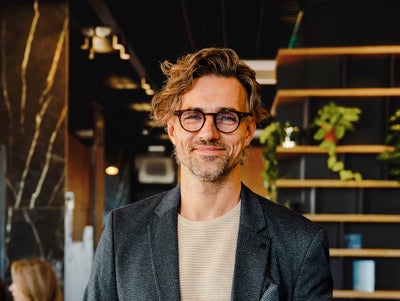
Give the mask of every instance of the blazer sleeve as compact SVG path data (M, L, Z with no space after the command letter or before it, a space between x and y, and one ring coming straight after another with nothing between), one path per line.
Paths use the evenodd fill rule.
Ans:
M83 301L96 301L101 300L114 301L118 300L116 284L116 277L113 244L113 214L110 212L107 222L100 239L94 256L91 273L89 280L84 293Z
M313 239L308 250L305 255L300 271L297 282L295 286L294 301L324 301L333 300L332 292L333 290L333 283L330 266L329 251L329 246L326 232L324 229L320 229L316 234Z

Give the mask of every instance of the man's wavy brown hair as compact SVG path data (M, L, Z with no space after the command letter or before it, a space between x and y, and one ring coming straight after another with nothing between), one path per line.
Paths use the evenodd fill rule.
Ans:
M175 64L165 60L160 66L162 71L166 77L164 85L160 91L153 96L152 101L152 111L151 118L161 126L165 126L168 119L179 106L183 94L191 89L194 79L204 76L209 75L220 77L237 78L244 87L247 93L247 110L252 113L257 124L268 118L268 113L264 107L261 98L261 89L256 80L256 74L254 70L244 63L241 60L234 50L227 48L213 48L205 48L195 53L188 54L178 58Z

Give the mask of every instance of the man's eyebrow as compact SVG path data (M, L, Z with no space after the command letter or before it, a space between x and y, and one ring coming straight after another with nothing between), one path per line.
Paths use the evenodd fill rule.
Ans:
M214 112L229 111L237 111L237 109L230 107L222 107L220 108L216 108L218 109ZM183 110L195 110L203 112L205 112L204 110L198 107L190 107Z

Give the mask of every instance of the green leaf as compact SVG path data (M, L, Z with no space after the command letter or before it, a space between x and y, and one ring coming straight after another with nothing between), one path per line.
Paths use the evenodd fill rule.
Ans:
M316 140L322 140L325 135L327 131L325 129L321 128L319 128L315 133L313 137Z
M334 164L333 165L331 168L332 171L337 172L338 172L344 169L344 165L343 162L337 161L339 162L337 162Z
M378 155L377 159L381 160L385 160L390 163L389 174L393 176L400 182L400 109L397 109L394 114L389 117L389 131L385 138L385 143L388 145L394 146L394 149L390 151L386 151Z
M329 158L328 156L327 163L328 168L330 168L331 169L337 161L335 156L330 156Z
M349 170L341 170L339 174L340 175L340 179L343 180L349 180L353 179L353 173Z
M345 127L341 126L337 126L336 129L336 133L335 131L336 137L340 139L344 137L345 131Z
M357 172L353 174L353 178L357 181L361 181L362 180L362 176L361 173Z

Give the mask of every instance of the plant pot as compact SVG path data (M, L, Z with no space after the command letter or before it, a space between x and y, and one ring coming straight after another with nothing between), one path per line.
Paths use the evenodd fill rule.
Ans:
M335 129L333 129L329 131L324 135L323 140L326 141L333 142L331 143L337 144L337 143L339 140L336 135Z

